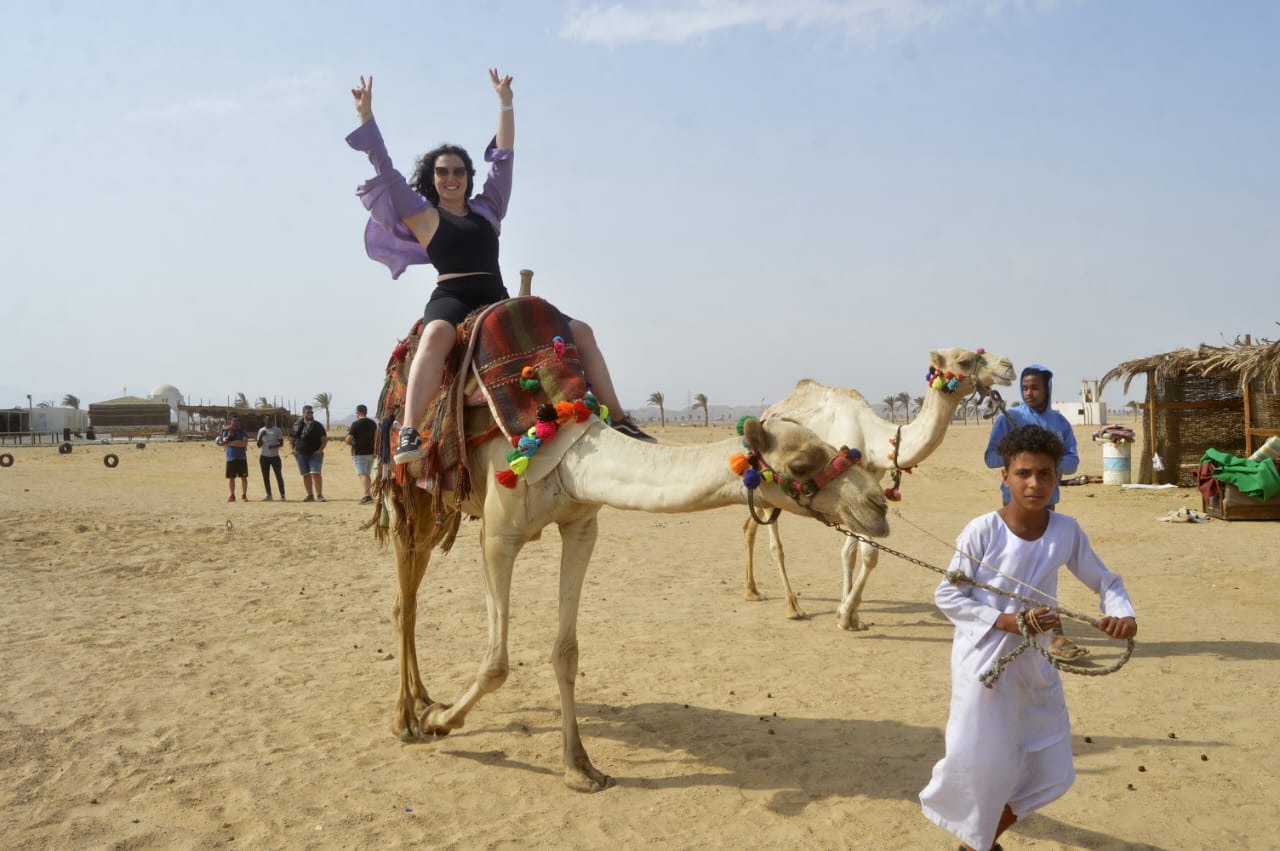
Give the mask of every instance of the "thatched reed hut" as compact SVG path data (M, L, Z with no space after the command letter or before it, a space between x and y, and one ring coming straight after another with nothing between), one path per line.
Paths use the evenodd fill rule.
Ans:
M1103 376L1100 387L1123 377L1126 392L1134 377L1145 374L1147 385L1143 433L1147 449L1139 465L1138 481L1153 484L1170 483L1186 486L1195 485L1195 473L1205 449L1212 448L1242 456L1250 455L1267 437L1280 435L1280 341L1265 340L1254 344L1248 336L1227 346L1200 345L1121 363ZM1152 454L1160 455L1165 470L1153 471Z
M121 435L164 435L175 429L171 428L170 409L166 402L130 396L90 404L88 411L89 424L95 431Z
M241 426L253 435L263 426L266 415L274 416L276 425L288 433L297 417L284 407L245 407L222 405L179 405L178 410L186 414L188 425L183 436L190 437L212 438L227 423L232 413L241 417Z

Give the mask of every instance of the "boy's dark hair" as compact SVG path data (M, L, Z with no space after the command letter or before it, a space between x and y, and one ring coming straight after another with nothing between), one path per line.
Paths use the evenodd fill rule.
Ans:
M1026 452L1049 455L1055 460L1055 467L1065 454L1065 447L1061 439L1051 432L1037 425L1027 425L1015 428L1004 436L997 446L997 451L1001 456L1007 469L1012 458L1020 453Z

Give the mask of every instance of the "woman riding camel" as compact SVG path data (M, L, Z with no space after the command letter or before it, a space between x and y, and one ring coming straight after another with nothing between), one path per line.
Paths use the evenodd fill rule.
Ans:
M471 311L509 297L499 267L499 233L511 193L514 137L512 78L490 69L489 76L500 103L497 133L484 152L484 160L491 165L480 193L473 196L475 169L468 153L456 145L441 145L422 155L409 182L393 167L372 111L372 75L351 90L361 125L346 138L350 147L367 154L377 174L356 190L371 217L364 233L368 256L388 266L395 279L411 264L430 264L436 267L437 284L425 307L419 350L409 370L404 414L394 461L405 464L422 456L418 427L441 383L444 364L456 341L456 327ZM653 442L622 410L605 361L589 325L570 318L570 328L590 386L603 405L619 414L612 427L633 438Z

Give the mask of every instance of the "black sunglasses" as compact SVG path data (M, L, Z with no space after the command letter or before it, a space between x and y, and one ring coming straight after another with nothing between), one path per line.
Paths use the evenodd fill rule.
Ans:
M445 178L451 175L456 178L461 178L466 176L468 172L467 168L464 166L455 167L435 166L434 171L436 177Z

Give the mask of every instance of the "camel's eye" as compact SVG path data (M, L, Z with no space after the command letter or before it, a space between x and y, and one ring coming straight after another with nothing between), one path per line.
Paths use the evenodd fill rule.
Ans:
M825 465L826 461L825 453L816 447L799 452L789 465L793 476L797 478L810 478L820 471Z
M965 358L959 361L959 365L964 368L964 371L969 371L973 362L971 358Z

